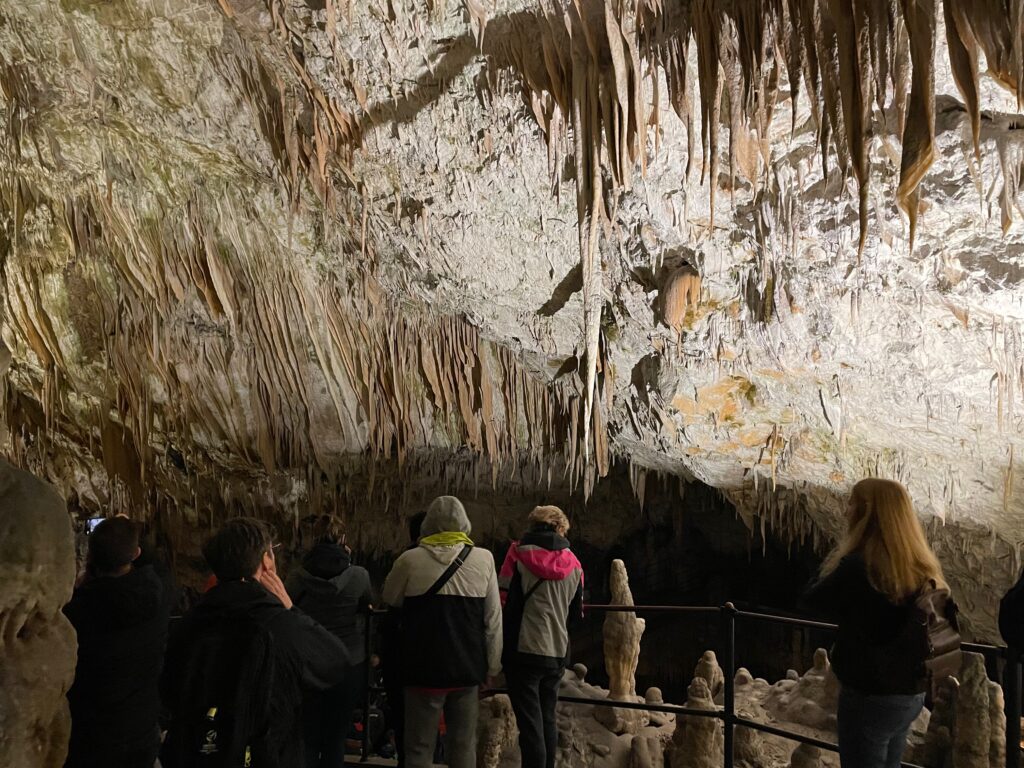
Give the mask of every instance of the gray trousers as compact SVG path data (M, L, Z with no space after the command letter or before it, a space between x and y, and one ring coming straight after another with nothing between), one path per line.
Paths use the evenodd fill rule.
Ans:
M405 768L432 768L441 713L444 713L447 735L445 741L447 763L450 768L476 768L477 723L479 706L477 686L435 695L413 687L405 687Z

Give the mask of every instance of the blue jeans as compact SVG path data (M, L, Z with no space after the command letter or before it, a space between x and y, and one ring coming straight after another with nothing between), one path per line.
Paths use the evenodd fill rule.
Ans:
M909 728L920 713L924 704L925 694L907 695L874 695L864 694L844 686L840 690L838 709L838 743L842 768L899 768Z

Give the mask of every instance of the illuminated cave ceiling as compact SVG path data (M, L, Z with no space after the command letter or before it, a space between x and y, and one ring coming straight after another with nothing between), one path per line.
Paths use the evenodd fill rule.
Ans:
M1024 174L1024 119L1010 87L1021 79L1021 0L718 0L617 2L613 0L423 0L0 0L0 97L3 101L0 256L6 290L0 318L13 363L5 385L5 451L86 508L162 509L192 520L210 508L296 510L339 493L358 508L350 477L401 464L401 477L436 475L459 486L572 484L587 490L612 461L628 462L639 496L649 471L695 477L725 491L748 520L792 537L835 533L842 492L868 472L905 481L923 513L948 524L934 533L953 576L971 576L967 607L990 619L992 593L1015 571L1024 528L1024 497L1014 462L1024 461L1024 229L1017 191ZM981 75L973 98L972 54L981 49ZM920 211L913 250L907 211ZM955 25L951 55L943 16Z

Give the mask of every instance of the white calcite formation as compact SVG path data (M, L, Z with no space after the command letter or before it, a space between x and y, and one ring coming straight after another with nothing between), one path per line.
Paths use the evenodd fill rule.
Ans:
M610 680L610 697L624 699L636 696L635 675L639 659L641 641L646 621L637 617L635 613L626 611L611 611L606 614L603 629L603 642L605 666ZM609 584L612 605L634 605L628 577L623 560L613 560L611 568Z
M718 768L723 765L724 737L722 723L717 719L687 715L683 715L678 718L672 741L671 758L671 768ZM698 677L689 685L685 707L699 710L712 710L716 708L707 682L703 677Z
M596 768L720 768L723 762L724 734L720 719L650 712L649 721L637 728L624 728L598 713L614 708L582 704L559 704L557 716L559 735L558 767L592 766ZM942 690L931 714L926 708L911 727L903 760L931 768L1001 768L1005 763L1005 722L1001 688L986 678L983 657L967 653L961 683L954 681ZM836 742L837 682L831 672L825 651L818 649L812 666L802 675L795 673L773 685L741 668L734 677L736 710L740 716L830 743ZM734 731L734 755L737 764L750 768L839 768L838 755L750 729L738 727ZM486 766L512 768L519 764L518 746L508 736L511 732L506 703L499 701L484 706L482 733L488 736ZM609 691L585 682L586 669L579 664L563 676L561 695L606 701ZM689 686L684 706L711 712L721 707L713 699L706 677L698 674ZM649 689L644 699L649 706L664 704L660 689ZM707 672L709 658L705 654L698 668ZM493 745L504 744L497 759Z
M989 680L986 673L984 658L980 654L966 653L953 704L954 714L952 733L952 768L999 768L1005 765L1005 745L1006 723L1002 691L999 685Z
M717 699L723 691L724 687L724 673L717 661L717 657L714 651L708 650L703 654L694 671L694 677L698 677L702 678L707 682L709 690L713 699Z
M187 530L231 512L291 519L328 503L360 520L352 536L373 547L399 546L370 525L399 506L410 477L452 489L505 484L534 489L562 481L585 495L615 461L634 465L638 498L650 471L697 478L725 492L749 525L826 547L842 526L842 501L853 482L869 473L903 480L925 520L972 629L993 638L995 599L1017 574L1024 519L1020 464L1024 451L1024 235L1017 193L1024 153L1010 61L1021 61L1004 17L985 16L992 4L940 0L957 21L948 41L942 12L903 18L903 4L868 3L878 33L855 42L846 26L820 28L822 2L689 4L544 1L294 0L0 0L0 256L4 262L0 334L14 361L3 391L2 450L87 510L133 510ZM978 42L987 72L961 92L951 75ZM852 89L852 62L874 75ZM829 57L809 56L808 39L820 40Z
M777 720L797 723L819 729L835 729L839 687L838 681L831 670L827 652L823 649L816 649L812 668L802 676L795 675L774 685L765 700L765 707Z

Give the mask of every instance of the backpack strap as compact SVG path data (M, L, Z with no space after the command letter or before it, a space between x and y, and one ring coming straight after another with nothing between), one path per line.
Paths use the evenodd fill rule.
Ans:
M547 580L543 579L538 579L532 587L524 594L523 601L524 605L539 587Z
M470 552L474 546L466 544L460 552L448 567L441 575L422 596L425 597L431 597L437 594L463 565L468 557Z

